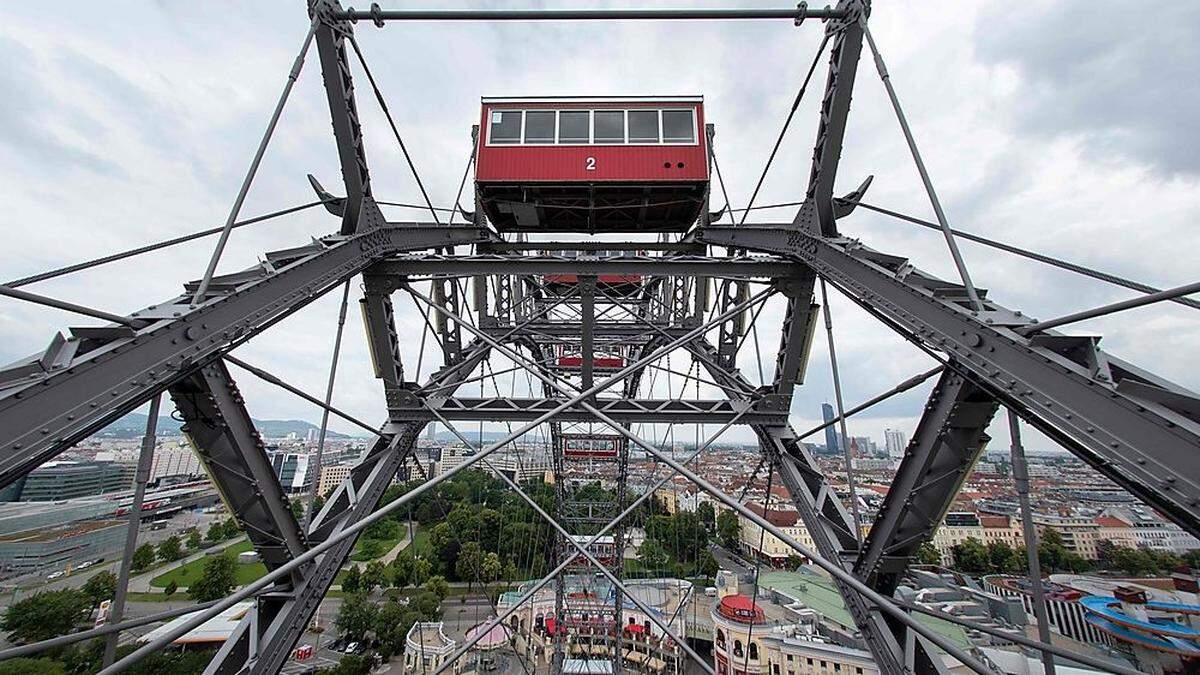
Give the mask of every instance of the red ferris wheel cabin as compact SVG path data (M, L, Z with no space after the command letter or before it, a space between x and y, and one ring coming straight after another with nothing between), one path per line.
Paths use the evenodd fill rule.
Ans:
M499 231L552 232L686 231L696 221L705 206L709 182L709 166L702 97L666 97L550 98L483 98L475 177L480 207Z

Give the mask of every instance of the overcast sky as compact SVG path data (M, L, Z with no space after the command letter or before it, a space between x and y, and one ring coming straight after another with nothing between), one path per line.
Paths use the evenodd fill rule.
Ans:
M1196 280L1200 176L1200 3L1178 0L1140 11L1126 2L878 2L870 22L949 218L955 226L1165 288ZM0 162L5 220L0 275L8 279L222 223L308 26L301 1L241 3L70 3L50 12L29 3L0 6ZM735 206L744 205L822 34L817 21L795 29L789 22L572 24L390 24L382 30L359 23L357 34L435 203L451 203L465 164L481 95L702 94L717 132L715 148ZM242 213L249 216L311 201L306 172L340 192L332 135L315 51L308 60ZM881 84L869 59L861 63L838 183L839 194L875 175L868 201L921 217L933 217ZM183 282L201 276L212 239L29 287L38 292L118 312L132 311L179 294ZM964 242L963 251L975 281L1000 303L1042 319L1129 297L1134 293ZM1196 310L1164 304L1074 326L1067 331L1103 333L1106 349L1188 387L1200 388ZM849 303L836 296L832 302L847 401L850 406L930 366L930 361ZM323 391L338 302L332 293L247 344L238 354L315 393ZM842 231L948 278L954 273L940 234L861 211L839 223ZM826 58L774 166L758 203L793 201L804 195ZM254 264L261 252L297 245L337 227L331 216L313 211L235 232L220 268L227 273ZM414 202L419 196L360 73L358 99L377 198ZM42 350L54 331L89 321L0 298L0 362ZM351 316L335 398L337 405L370 420L385 416L380 387L372 377L360 324ZM851 434L881 438L885 426L911 433L928 390L924 387L853 420ZM832 398L827 351L819 338L791 416L799 428L819 419L819 403ZM320 419L313 407L235 372L255 417ZM759 322L767 379L778 342L779 308L772 304ZM420 331L411 305L397 297L402 335L413 361ZM759 366L748 348L740 366L756 382ZM1008 443L1002 416L991 431L998 448ZM784 211L759 213L758 220L791 219ZM1045 439L1031 438L1032 449L1050 449Z

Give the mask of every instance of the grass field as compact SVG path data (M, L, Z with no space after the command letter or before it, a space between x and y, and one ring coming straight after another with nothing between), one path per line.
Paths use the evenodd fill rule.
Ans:
M192 582L200 577L207 556L206 556L164 573L152 579L150 585L157 588L165 588L173 579L178 587L183 588L190 586ZM242 585L250 583L266 574L266 568L261 562L250 564L238 564L236 568L237 584ZM233 556L243 552L253 550L250 541L244 541L225 548L223 552Z
M415 535L413 541L408 548L415 554L422 557L428 557L431 553L431 547L429 533L425 531L418 525L414 521Z
M375 550L379 552L377 555L368 555L363 549L365 540L360 539L356 544L350 558L353 562L366 562L376 558L381 557L397 545L405 535L403 531L400 536L396 538L383 540L373 540L379 543L373 545Z

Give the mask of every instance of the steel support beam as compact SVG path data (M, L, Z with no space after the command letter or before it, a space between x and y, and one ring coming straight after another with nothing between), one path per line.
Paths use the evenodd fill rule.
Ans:
M707 242L793 256L898 332L925 348L951 356L960 370L1040 430L1108 477L1191 532L1200 535L1200 462L1194 461L1200 451L1200 395L1105 353L1097 347L1098 338L1052 334L1023 335L1017 330L1031 324L1030 319L984 298L985 311L973 311L962 286L921 272L902 257L876 252L853 240L815 236L791 225L759 225L740 228L710 227L700 237Z
M606 414L625 424L662 422L720 424L738 415L747 407L752 408L744 417L747 424L786 424L787 412L777 398L768 396L753 401L733 402L719 399L705 400L675 399L598 399L593 403ZM414 399L413 406L390 408L389 415L393 421L435 420L433 411L451 421L487 421L504 422L529 421L562 404L562 398L485 398L451 397L440 394L426 398L424 404ZM564 422L585 422L595 418L580 406L571 406L555 418Z
M843 145L852 94L863 43L863 28L860 23L870 12L870 0L840 0L838 7L845 15L845 19L827 26L827 33L836 32L831 42L829 67L825 91L821 103L818 127L805 203L797 217L797 223L827 236L836 235L834 204L834 185Z
M992 395L949 368L943 372L934 388L886 497L854 566L854 571L881 593L890 596L895 590L921 545L932 538L977 459L984 450L988 438L984 432L998 408L998 403Z
M341 234L351 234L358 230L363 201L372 198L371 185L355 97L353 80L346 50L346 39L354 33L350 21L334 16L342 10L337 0L309 0L310 15L316 18L319 24L315 36L322 73L346 195L342 216Z
M698 8L612 9L494 9L433 9L387 10L382 9L337 11L335 15L338 19L369 20L378 22L393 21L575 21L598 20L788 20L799 22L806 18L823 19L841 18L843 14L840 10L827 8L813 9L802 7L775 9Z
M387 224L370 216L375 210L363 214L371 225L348 237L330 236L303 247L267 253L264 262L246 271L214 278L209 290L211 298L198 307L190 307L191 292L129 315L147 321L146 327L135 330L120 326L72 330L72 338L55 337L46 351L0 369L0 487L7 484L145 402L172 383L301 308L382 257L406 250L426 249L449 243L469 243L486 239L486 235L474 226L433 226L421 224Z
M621 275L747 278L768 279L801 276L804 268L792 261L772 256L741 256L730 258L717 258L705 256L651 256L635 253L627 255L603 255L571 257L541 253L537 255L517 256L488 253L473 255L449 255L439 254L394 256L377 264L372 270L373 274L401 276L434 275L461 276L482 274L493 275Z
M404 373L390 292L380 292L372 289L368 283L367 288L359 302L365 328L371 361L375 377L382 381L386 400L390 401L397 397L404 383Z
M857 553L858 543L853 517L838 497L828 478L804 444L798 442L790 426L785 423L777 425L752 425L763 453L774 465L820 555L846 568ZM850 587L835 579L847 607L869 649L883 668L889 664L898 667L902 660L902 650L890 627L865 599ZM688 347L708 369L714 380L724 383L723 388L732 401L746 400L743 387L749 385L740 375L714 367L717 349L708 342L697 340Z
M341 541L306 568L292 588L266 594L260 603L258 616L244 618L242 629L258 628L254 653L247 650L219 654L205 673L243 672L249 675L271 675L277 672L289 656L353 548L358 537L350 537ZM308 537L312 546L327 541L373 512L387 487L410 456L419 435L426 425L424 420L385 425L384 433L374 444L360 463L352 469L350 477L331 494L311 524ZM446 383L467 378L471 370L452 366L443 373L434 374L433 379ZM480 361L490 348L481 344L472 344L463 361Z
M274 569L306 550L307 542L294 516L260 437L246 408L240 391L223 363L219 361L203 367L170 387L170 394L184 422L182 430L192 444L223 500L246 533L268 569Z

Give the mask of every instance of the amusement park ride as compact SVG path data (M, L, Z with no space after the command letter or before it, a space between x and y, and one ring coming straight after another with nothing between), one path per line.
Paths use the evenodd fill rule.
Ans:
M0 485L5 485L135 408L169 394L207 470L268 568L268 574L104 669L116 673L244 598L256 604L215 658L210 673L276 673L285 663L364 528L533 430L550 428L557 513L546 513L509 478L504 478L559 534L553 570L527 593L555 582L558 625L582 625L621 670L622 607L642 605L623 583L624 521L654 490L634 498L624 481L630 453L635 448L660 464L659 486L680 474L754 524L773 534L831 575L880 670L885 673L944 672L943 652L978 673L994 672L976 656L933 632L891 597L920 545L931 537L987 439L985 430L1003 405L1014 429L1030 424L1193 534L1200 533L1200 397L1100 349L1098 335L1065 335L1052 328L1134 306L1167 300L1195 307L1190 287L1162 291L1059 261L1057 265L1141 292L1134 300L1042 323L999 304L968 275L868 27L869 0L843 0L827 8L599 10L352 10L330 0L311 0L309 32L205 274L177 296L120 316L21 290L20 286L178 242L170 242L9 283L0 293L101 319L106 323L54 335L43 351L0 370ZM356 84L368 83L381 105L384 99L353 35L357 22L491 20L777 20L825 34L796 103L828 49L828 63L809 178L794 218L759 224L712 204L713 136L700 97L484 98L474 145L474 207L422 222L388 220L379 206L361 135ZM883 507L864 538L855 501L848 507L787 420L793 393L804 381L809 350L823 310L832 345L826 287L842 294L941 364L854 409L839 409L839 420L935 377L936 383ZM313 186L336 222L333 233L294 248L265 254L260 265L228 275L214 272L276 122L313 42L319 59L341 166L343 197ZM854 84L864 46L884 81L960 276L952 282L924 273L902 255L875 251L842 230L863 199L870 180L844 198L833 194ZM375 372L387 403L388 419L379 427L349 416L330 404L336 353L325 398L304 392L233 355L237 347L325 293L341 288L344 310L355 277ZM311 520L294 518L245 407L229 364L292 392L377 436L369 451ZM787 490L816 546L811 551L634 430L649 424L717 426L693 458L736 424L753 429L765 463ZM470 445L454 424L464 421L504 422L512 431L378 510L379 501L429 423L441 423ZM427 381L403 356L392 307L395 294L408 295L423 313L444 357ZM754 383L736 365L767 299L786 305L772 377ZM460 386L484 376L496 358L531 378L526 395L460 396ZM676 375L720 396L657 395L649 378L671 354L685 354L696 370ZM577 475L611 473L614 502L590 502ZM667 625L655 618L653 629L711 673L713 668ZM604 580L609 596L566 591L579 576ZM555 635L555 669L564 670L572 645ZM118 607L110 626L86 634L114 636L123 628ZM1046 653L1062 653L1044 642L1012 638ZM400 131L382 106L401 149ZM443 667L470 650L464 643ZM506 621L501 613L480 634Z

